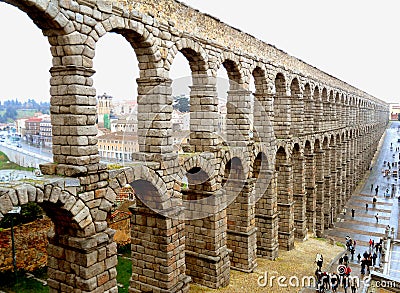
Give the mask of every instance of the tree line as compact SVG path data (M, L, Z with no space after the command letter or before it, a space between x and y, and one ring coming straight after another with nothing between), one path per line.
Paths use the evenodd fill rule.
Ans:
M28 100L23 102L16 100L7 100L3 102L0 101L0 111L4 113L0 117L0 122L3 123L14 121L18 118L18 111L25 110L31 110L45 114L49 114L50 106L49 102L39 102L39 103L32 99L28 99Z

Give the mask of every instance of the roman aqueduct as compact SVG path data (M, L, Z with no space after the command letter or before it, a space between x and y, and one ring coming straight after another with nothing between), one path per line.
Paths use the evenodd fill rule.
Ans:
M231 268L251 272L257 264L257 256L274 259L280 250L293 249L295 239L303 239L310 233L320 236L332 225L369 165L388 121L388 104L216 19L173 0L105 1L83 0L3 0L28 15L48 39L53 57L51 72L51 112L53 132L53 163L41 166L45 179L34 184L20 183L2 189L0 197L0 219L14 206L37 201L55 224L54 234L49 235L48 282L51 292L118 292L116 278L117 252L112 230L107 227L106 219L119 189L127 184L132 184L138 197L136 206L132 206L132 254L133 270L129 292L187 292L191 281L213 288L225 287L229 282ZM111 32L122 35L133 47L139 62L138 93L139 153L134 154L135 162L120 169L110 170L100 160L96 143L96 93L91 76L97 41ZM190 144L182 146L183 153L176 153L171 146L171 120L172 106L170 68L178 51L189 61L192 73L190 127ZM230 82L227 105L227 129L225 139L216 135L218 120L216 82L216 72L222 66L227 70ZM255 93L249 92L251 75L255 82ZM188 188L182 189L182 179L185 175L189 181Z

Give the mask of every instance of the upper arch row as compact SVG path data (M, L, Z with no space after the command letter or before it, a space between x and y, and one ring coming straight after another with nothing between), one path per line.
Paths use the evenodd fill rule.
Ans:
M168 78L170 67L179 51L189 60L194 84L197 76L205 76L211 78L209 82L216 77L218 69L222 66L226 68L230 80L248 90L252 75L256 84L256 94L264 95L299 96L311 99L366 108L387 110L388 104L349 85L350 91L345 89L340 86L343 82L320 71L321 76L332 83L321 82L314 77L307 76L299 72L297 68L285 68L274 64L263 56L256 56L235 52L214 42L190 35L171 26L160 22L154 18L134 10L129 13L123 10L124 6L111 4L107 5L96 1L86 1L82 4L72 0L59 1L43 0L25 0L19 1L5 0L5 2L17 7L28 14L44 34L48 36L55 66L69 66L74 65L92 67L96 44L101 37L110 32L115 32L124 36L134 49L138 59L141 77L156 76ZM68 56L76 58L64 58Z

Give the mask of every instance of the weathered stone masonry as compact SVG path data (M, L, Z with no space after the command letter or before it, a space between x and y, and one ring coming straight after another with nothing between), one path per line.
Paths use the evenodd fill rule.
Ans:
M116 244L112 241L113 231L107 227L106 219L118 190L127 184L134 186L138 198L136 206L132 206L132 254L133 270L129 292L187 292L191 280L215 289L229 284L229 268L250 272L257 264L256 256L275 259L280 249L293 249L295 238L304 239L310 232L322 237L325 229L331 226L368 166L388 121L388 105L384 102L216 19L173 0L107 1L81 0L4 0L29 15L49 41L53 58L51 73L51 111L53 131L53 164L42 165L45 180L35 185L25 184L4 188L0 196L0 218L14 206L32 201L41 204L55 224L55 233L49 236L49 292L117 292L116 275ZM138 93L139 153L134 154L135 163L122 169L109 171L99 160L96 135L96 92L93 86L93 61L97 41L107 33L120 33L133 47L139 62ZM184 153L177 155L172 148L171 127L172 100L169 70L178 51L186 57L192 70L190 144L183 146ZM216 135L218 120L216 74L221 65L227 70L230 82L227 105L227 130L225 142ZM255 82L254 99L249 90L251 75ZM186 190L180 189L185 175L190 183ZM253 98L254 110L250 111Z

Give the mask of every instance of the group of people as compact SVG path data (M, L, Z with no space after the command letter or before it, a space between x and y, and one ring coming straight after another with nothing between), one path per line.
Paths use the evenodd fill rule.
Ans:
M355 249L357 242L350 237L348 236L346 236L346 243L345 241L346 248L351 254L351 258L353 261L354 257ZM339 258L339 262L341 265L344 261L344 263L346 266L348 262L348 257L347 252L342 258L342 262Z
M350 289L352 293L356 293L359 286L359 279L351 276L352 271L348 263L348 257L345 261L345 265L343 265L343 256L342 263L339 263L341 267L336 271L338 272L329 273L325 271L322 271L323 258L321 254L317 254L316 258L317 268L315 272L315 275L317 283L317 292L325 292L325 290L331 290L331 292L336 293L340 286L343 288L345 293Z
M351 276L350 260L355 260L354 259L355 248L357 244L356 240L353 240L350 236L346 236L345 240L346 248L351 254L351 259L350 259L347 251L338 260L339 266L337 272L331 273L322 270L323 260L322 254L317 254L315 261L317 268L315 273L317 288L317 292L324 292L327 290L331 290L331 292L336 292L341 286L345 293L355 293L359 287L359 278ZM378 243L374 239L370 238L369 243L369 249L362 254L358 253L357 258L358 262L361 266L361 276L370 273L370 267L377 265L377 260L382 251L383 240L381 237Z
M350 287L352 293L356 293L359 286L359 278L354 278L350 276L351 271L350 267L346 267L347 271L345 270L343 273L339 274L335 272L332 273L322 272L318 267L315 273L317 281L317 292L325 292L325 290L331 290L331 292L336 293L340 285L343 288L345 293L347 293Z
M382 237L379 242L376 242L372 239L369 240L369 251L365 251L362 256L359 253L357 257L358 261L361 265L361 275L363 275L367 273L369 273L370 269L371 266L375 266L377 263L378 256L381 255L382 251L382 246L383 242Z

